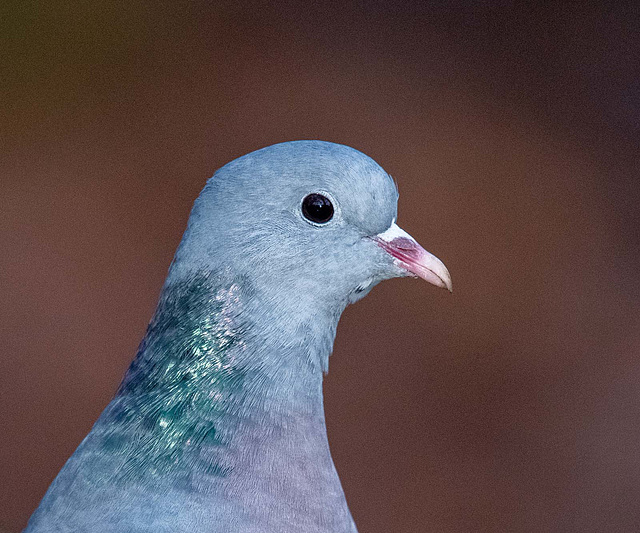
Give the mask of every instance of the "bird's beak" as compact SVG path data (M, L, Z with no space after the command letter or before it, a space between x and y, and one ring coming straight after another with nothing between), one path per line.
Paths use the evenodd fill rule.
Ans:
M427 251L412 237L394 223L387 230L373 237L377 245L395 258L396 264L410 273L423 279L441 288L446 288L452 293L452 283L450 274L444 264L436 257Z

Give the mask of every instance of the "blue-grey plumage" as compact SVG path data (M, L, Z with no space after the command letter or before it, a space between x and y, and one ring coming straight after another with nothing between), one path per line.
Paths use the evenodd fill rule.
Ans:
M187 228L171 266L153 320L116 395L54 481L27 525L26 532L114 532L335 533L356 531L328 448L321 387L339 318L346 305L364 296L380 280L413 274L450 289L450 278L445 267L396 226L397 189L391 177L370 158L348 147L320 141L299 141L275 145L249 154L224 166L210 179L194 205ZM301 206L309 194L321 195L326 217L315 219Z

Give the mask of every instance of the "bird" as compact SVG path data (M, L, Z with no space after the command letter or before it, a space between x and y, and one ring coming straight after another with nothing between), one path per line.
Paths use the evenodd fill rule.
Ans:
M323 141L301 140L271 145L237 158L215 172L196 199L183 236L172 261L153 316L137 352L116 393L89 432L55 478L28 523L24 533L201 533L352 533L357 531L330 453L324 414L322 383L329 362L339 318L347 305L363 298L378 282L395 277L418 277L452 291L451 277L445 265L396 224L398 192L394 179L370 157L349 146Z

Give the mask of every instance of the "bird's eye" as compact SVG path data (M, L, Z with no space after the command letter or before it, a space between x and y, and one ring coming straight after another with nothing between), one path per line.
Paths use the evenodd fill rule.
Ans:
M305 197L302 202L302 212L305 218L315 223L323 224L329 221L333 217L334 209L330 200L326 197L317 193L312 193Z

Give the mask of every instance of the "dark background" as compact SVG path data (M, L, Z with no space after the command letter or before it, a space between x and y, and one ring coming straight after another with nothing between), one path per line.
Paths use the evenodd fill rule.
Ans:
M0 522L9 531L20 531L50 482L112 396L142 336L195 197L209 176L227 161L265 145L292 139L323 139L348 144L372 156L397 179L400 190L400 224L447 264L454 279L454 295L414 280L388 281L347 312L341 322L325 390L331 449L360 532L640 532L640 174L640 8L638 2L322 2L233 2L37 2L3 3L0 30L2 109L0 129Z

